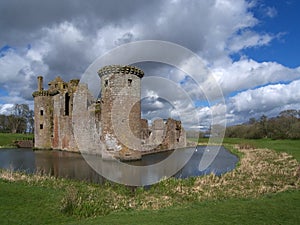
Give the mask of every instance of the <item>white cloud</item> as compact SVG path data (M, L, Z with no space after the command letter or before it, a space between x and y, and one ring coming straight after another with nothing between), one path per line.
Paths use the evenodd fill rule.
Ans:
M7 84L5 83L15 82L19 80L20 78L18 75L21 70L25 67L28 66L28 61L23 57L18 54L13 50L9 50L4 56L0 58L0 66L1 70L0 83L3 85Z
M6 115L10 114L11 110L12 110L13 104L0 104L0 115L4 115L2 114Z
M225 66L217 68L213 68L212 72L222 88L223 92L225 96L233 92L241 91L247 89L269 84L271 83L286 82L292 81L300 78L300 68L290 69L279 64L275 62L267 62L259 63L251 59L241 59L241 60Z
M270 117L278 115L279 112L285 109L299 109L300 103L299 104L300 94L299 90L300 88L300 80L296 80L288 84L281 84L269 85L251 90L247 90L236 95L230 98L227 103L227 116L229 124L240 122L244 121L252 117L259 117L264 114Z
M267 16L271 18L278 16L277 15L277 10L273 7L267 7L265 11Z
M124 1L120 2L110 1L98 3L86 3L76 2L69 5L63 4L59 7L49 2L45 6L37 4L37 13L26 17L24 13L30 9L17 12L25 20L16 23L11 16L4 18L4 14L0 15L3 21L11 21L12 27L8 27L0 34L5 43L16 47L0 58L0 89L4 89L8 92L8 96L1 96L1 101L8 104L31 100L31 93L36 87L36 76L43 75L46 83L59 74L66 80L76 77L80 77L87 67L99 56L119 45L137 40L150 39L171 41L188 48L197 53L203 62L203 65L197 65L197 61L193 59L186 59L182 61L182 68L186 71L181 71L167 66L156 66L147 75L158 75L171 81L178 86L153 83L146 91L149 98L144 110L144 114L150 117L180 116L190 126L198 127L193 121L200 120L206 127L214 114L217 121L223 122L221 116L224 111L224 105L214 101L221 96L217 87L221 88L226 97L236 95L229 99L227 116L231 122L238 121L247 112L270 112L281 104L296 105L295 98L300 96L290 90L296 91L298 84L295 80L300 79L300 68L293 69L287 68L275 62L264 62L260 63L246 56L235 62L231 61L230 54L239 53L248 48L257 48L267 45L272 45L272 40L281 34L272 34L267 31L260 33L255 30L255 26L260 23L251 11L258 1L232 0L191 1L171 0L169 1L135 1L131 5ZM201 106L196 111L189 100L210 101L210 106ZM273 18L277 15L277 10L273 7L264 7L266 16ZM188 102L186 95L176 92L180 87L189 98ZM269 85L283 82L292 82L287 85ZM187 77L186 70L191 72L194 80ZM31 49L23 48L24 44L30 44ZM14 7L11 6L9 15L13 15ZM169 105L158 97L169 101ZM15 29L21 38L16 37ZM54 11L48 14L47 9Z
M228 48L231 53L233 52L237 52L244 49L252 47L257 47L269 44L274 37L268 34L259 34L253 31L247 30L243 31L242 30L241 34L233 36L229 41L228 46Z
M248 90L240 93L235 96L231 98L233 109L234 111L239 112L250 112L252 111L259 112L268 110L288 104L294 104L299 102L300 96L300 80L296 80L288 84L282 84L270 85L252 90Z

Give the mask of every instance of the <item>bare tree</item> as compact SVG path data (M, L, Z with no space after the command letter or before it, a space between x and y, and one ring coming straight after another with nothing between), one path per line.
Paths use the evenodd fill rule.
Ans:
M7 127L12 133L24 133L28 131L32 132L33 130L33 112L29 107L27 104L16 104L12 107L11 112L12 113L8 116L7 117L8 122Z

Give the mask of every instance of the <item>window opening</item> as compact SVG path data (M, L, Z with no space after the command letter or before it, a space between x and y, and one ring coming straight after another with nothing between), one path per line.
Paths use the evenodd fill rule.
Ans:
M65 95L65 115L68 116L69 114L69 109L70 97L67 92Z
M132 79L128 79L128 86L131 86L132 84Z

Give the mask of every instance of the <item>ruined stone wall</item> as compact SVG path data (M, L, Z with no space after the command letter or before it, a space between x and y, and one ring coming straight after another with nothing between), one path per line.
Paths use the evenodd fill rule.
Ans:
M35 105L34 107L35 115L35 147L41 149L49 148L70 151L78 151L85 153L101 155L105 158L117 157L122 158L137 158L141 157L141 151L147 151L153 149L172 149L186 146L185 132L180 121L169 119L165 122L161 119L155 120L151 126L148 126L148 121L141 118L141 105L140 101L141 93L141 79L144 74L140 69L130 66L108 66L99 70L98 74L101 78L101 99L97 100L92 96L86 84L79 84L79 80L71 80L65 83L59 76L50 82L48 90L44 90L41 77L38 78L38 90L33 93Z
M150 134L147 140L146 138L142 149L144 151L148 151L152 149L174 149L187 146L186 145L186 134L184 129L181 124L181 121L174 120L169 118L165 123L163 119L158 119L154 121L149 129Z
M78 149L74 136L72 121L73 101L73 95L76 90L78 83L76 80L72 80L69 82L65 82L58 76L54 81L50 82L49 90L55 90L58 92L53 98L53 132L52 145L53 149L65 150L70 151L78 151Z
M73 94L76 90L79 80L72 80L69 82L65 82L59 77L56 78L48 84L50 89L44 91L43 84L43 79L40 75L38 78L38 91L34 92L33 94L35 106L34 110L35 114L35 147L42 149L48 148L72 151L77 151L76 143L74 140L72 125L72 120Z
M102 133L102 126L100 121L100 117L101 111L100 104L95 102L92 95L88 91L87 85L83 84L80 84L77 89L73 96L73 108L72 121L74 133L74 137L76 141L78 148L81 153L86 153L91 154L102 155L105 150L105 145L101 142L100 137Z
M145 119L141 119L140 123L141 125L141 139L144 140L148 139L150 135L151 132L148 125L148 121Z
M186 145L186 135L181 123L181 121L178 121L170 118L166 121L165 132L165 137L162 143L162 148L173 149L174 149L187 146Z
M49 92L41 90L34 93L34 112L35 126L34 130L35 140L34 147L36 148L51 149L52 147L51 139L53 130L53 103L52 96L49 95Z

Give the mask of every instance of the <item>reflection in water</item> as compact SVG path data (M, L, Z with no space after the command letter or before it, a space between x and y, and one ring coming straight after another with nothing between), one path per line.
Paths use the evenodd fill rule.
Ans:
M125 184L132 179L138 179L133 183L138 183L141 185L146 184L155 177L161 177L165 174L168 174L172 170L178 171L174 176L178 178L184 178L192 176L197 176L212 173L219 175L233 169L238 161L238 158L222 147L221 148L211 165L203 171L199 171L199 163L205 151L209 151L206 154L215 150L214 147L210 147L198 146L192 157L182 169L177 168L177 159L172 157L172 152L167 152L144 156L140 161L131 162L128 164L140 167L140 170L128 170L124 171L118 170L118 163L111 161L103 161L100 157L94 156L84 156L89 158L89 162L94 169L92 169L84 159L81 154L59 151L33 151L29 149L0 149L0 168L10 169L15 171L20 170L25 171L29 173L38 172L49 174L56 177L62 177L87 181L97 183L103 183L105 179L94 170L95 168L99 171L109 174L110 177L123 178ZM163 169L155 170L157 163L163 163L162 159L167 157L171 158L174 166L173 168L169 168L163 167ZM146 165L152 165L152 170L147 169ZM184 150L182 153L184 158ZM133 166L128 166L129 168Z
M80 154L61 151L35 151L35 165L36 171L41 171L47 174L57 177L61 177L81 180L98 183L103 183L103 177L98 174L92 169L90 167L82 157Z

